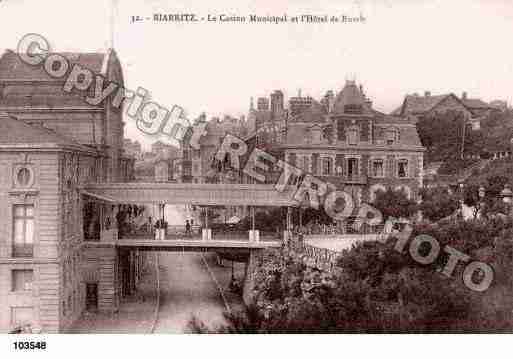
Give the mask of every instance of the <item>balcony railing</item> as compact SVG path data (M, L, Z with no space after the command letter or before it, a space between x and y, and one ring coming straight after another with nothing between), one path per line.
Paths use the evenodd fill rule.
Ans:
M367 184L367 176L365 175L351 175L353 176L347 175L331 175L325 176L327 175L323 175L318 177L320 178L320 179L325 181L336 185L343 184L356 184L363 185Z
M343 181L347 184L367 184L367 176L363 175L347 175L343 177Z
M33 252L34 254L33 248L33 244L13 244L12 256L16 258L29 258L33 257Z

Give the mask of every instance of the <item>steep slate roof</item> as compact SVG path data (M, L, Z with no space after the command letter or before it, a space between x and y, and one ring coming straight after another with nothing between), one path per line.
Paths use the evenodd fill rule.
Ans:
M479 99L463 99L461 100L468 108L473 109L492 109L495 108L491 105Z
M390 116L382 116L380 117L375 117L374 124L375 122L375 133L374 135L376 139L382 139L382 134L380 134L380 129L395 128L400 129L400 146L422 146L418 132L415 125L415 118L405 118Z
M344 87L339 93L336 97L333 108L333 113L345 113L345 105L357 105L362 106L363 114L368 114L372 115L373 111L367 102L365 97L358 87L354 81L347 81Z
M449 97L453 97L457 101L464 107L471 112L474 110L480 110L491 109L494 107L479 99L466 99L460 98L450 92L449 94L424 96L412 95L407 95L404 100L402 105L391 113L393 115L418 114L422 114L428 112L434 108L440 103Z
M82 145L72 139L57 133L50 129L37 125L31 125L21 120L18 120L13 117L0 113L0 146L8 146L12 145L14 147L21 145L31 145L36 146L41 145L45 146L50 145L58 147L69 147L88 152L97 152L93 148Z
M445 94L441 95L422 96L414 95L407 95L404 100L403 105L398 109L393 112L394 115L415 114L420 114L428 112L445 99L450 96L457 97L452 94Z
M8 109L13 108L41 108L48 109L63 108L68 109L72 108L89 109L100 108L104 105L94 106L87 103L84 99L85 94L78 95L64 92L61 85L65 78L55 79L46 73L43 66L32 66L25 63L21 60L17 53L7 50L0 58L0 84L3 82L32 81L37 84L31 85L26 85L21 93L18 94L19 88L15 86L6 86L3 91L3 95L0 99L0 108ZM59 53L69 59L70 65L70 69L75 64L79 64L99 74L106 70L106 62L108 58L107 54L95 53ZM36 82L44 82L39 84Z
M24 63L16 53L8 49L0 58L0 80L45 80L43 81L56 80L45 72L43 66L32 66ZM101 73L103 61L106 54L100 53L79 53L63 52L59 54L69 59L70 68L72 64L79 64L90 69L91 70L96 73Z
M326 108L320 102L313 100L312 105L292 118L290 121L295 122L320 123L325 122L325 116L327 112Z

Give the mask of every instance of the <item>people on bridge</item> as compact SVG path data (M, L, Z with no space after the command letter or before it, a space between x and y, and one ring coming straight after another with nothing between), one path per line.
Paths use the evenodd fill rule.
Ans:
M190 220L186 220L185 229L186 235L189 236L191 235L191 225L189 221Z

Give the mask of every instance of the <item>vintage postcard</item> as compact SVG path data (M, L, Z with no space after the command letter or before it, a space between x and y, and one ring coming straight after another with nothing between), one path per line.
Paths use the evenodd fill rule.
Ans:
M61 345L53 334L69 334L65 340L99 341L89 334L337 334L369 334L504 334L513 332L513 53L508 41L513 29L513 2L504 0L360 0L218 1L150 0L116 1L1 0L0 7L0 332L8 343L0 350L44 352ZM159 336L163 346L169 336Z

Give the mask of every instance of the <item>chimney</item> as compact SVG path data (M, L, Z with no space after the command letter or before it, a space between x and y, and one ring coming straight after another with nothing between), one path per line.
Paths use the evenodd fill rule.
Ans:
M429 91L425 91L425 97L430 97L431 96L431 92Z
M463 92L462 95L462 100L467 100L467 92Z

